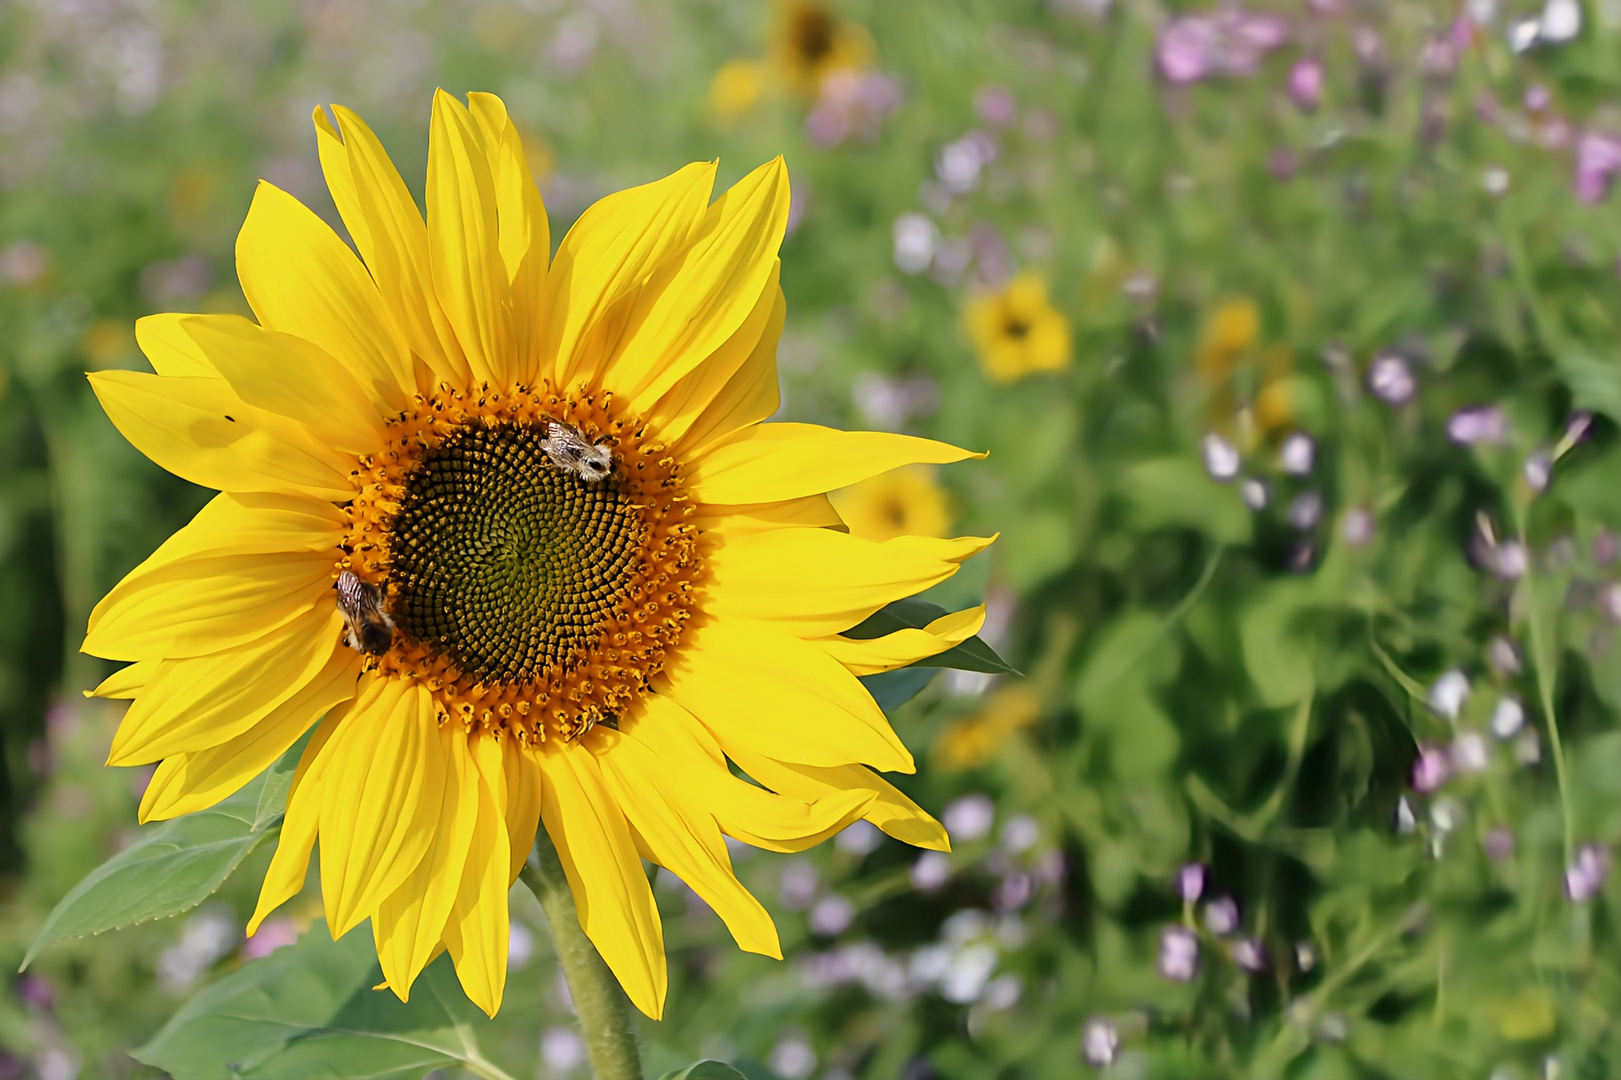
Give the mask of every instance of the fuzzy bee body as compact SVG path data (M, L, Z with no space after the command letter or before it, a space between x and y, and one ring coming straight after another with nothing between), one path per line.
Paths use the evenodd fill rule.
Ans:
M541 445L552 465L564 471L573 473L586 483L595 484L607 478L613 472L613 456L608 447L588 442L577 430L565 424L550 421L546 426L547 437Z
M387 652L393 643L394 623L383 607L384 593L380 587L368 584L350 571L345 570L339 574L335 587L338 594L338 605L347 623L346 636L347 643L358 652L377 655Z

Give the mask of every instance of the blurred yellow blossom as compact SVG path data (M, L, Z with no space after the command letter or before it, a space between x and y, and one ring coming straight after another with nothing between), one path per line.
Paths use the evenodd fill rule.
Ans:
M1254 302L1246 298L1236 298L1222 302L1207 320L1202 330L1195 355L1196 368L1203 377L1212 383L1222 382L1231 374L1239 359L1258 340L1260 325L1260 313Z
M1296 389L1293 376L1294 358L1293 351L1285 344L1273 344L1264 351L1262 385L1253 402L1253 413L1256 427L1263 436L1293 426L1297 414Z
M982 367L988 376L997 381L1012 381L1037 371L1057 371L1067 367L1071 359L1071 338L1068 320L1048 302L1047 282L1040 275L1027 271L1018 275L1002 290L971 300L965 314L966 328L977 350Z
M839 19L827 5L811 0L787 0L778 4L771 34L770 54L777 72L785 86L806 99L817 97L826 78L836 72L864 68L873 54L872 40L866 29L859 24Z
M1036 721L1040 714L1040 702L1036 694L1024 685L1012 685L1000 689L977 711L954 721L943 731L933 747L932 756L937 767L950 771L957 771L978 767L986 763L1007 740Z
M80 350L86 359L99 366L114 366L125 360L134 356L136 347L135 339L128 323L121 320L103 320L95 323L84 332L79 341Z
M944 537L950 529L954 516L950 495L936 483L932 470L920 466L890 471L830 494L829 499L854 536L878 542L905 535Z
M711 82L708 98L708 106L711 113L717 120L728 123L736 120L752 109L759 102L764 86L764 67L759 61L740 58L726 62L715 74Z

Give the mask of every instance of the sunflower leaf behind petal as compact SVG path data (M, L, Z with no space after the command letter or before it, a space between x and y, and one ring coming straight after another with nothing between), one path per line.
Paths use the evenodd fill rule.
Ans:
M484 1057L478 1039L488 1023L462 995L447 958L428 966L408 1004L371 989L381 976L369 934L352 934L334 943L323 925L317 922L296 942L221 978L188 1001L150 1041L130 1052L137 1060L163 1069L178 1080L211 1080L225 1075L250 1080L296 1076L362 1076L375 1080L409 1080L438 1068L457 1066L484 1080L510 1080L510 1075Z
M301 756L315 729L313 723L309 730L294 743L265 773L251 829L252 833L259 833L266 829L279 825L285 812L286 803Z
M888 714L920 693L938 673L937 669L914 665L872 675L860 676L860 680L883 712Z
M20 965L25 969L42 949L54 943L179 914L194 907L215 892L253 850L278 830L272 827L254 830L267 781L261 776L212 808L141 828L135 843L100 865L70 890L51 912Z
M947 609L915 597L910 597L889 603L851 629L844 631L842 636L859 640L873 639L904 629L921 629L948 613ZM949 668L992 674L1020 674L977 635L947 650L915 662L911 667Z

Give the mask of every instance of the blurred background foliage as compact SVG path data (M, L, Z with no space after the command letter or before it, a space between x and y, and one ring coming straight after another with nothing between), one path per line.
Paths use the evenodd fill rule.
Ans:
M715 916L668 874L657 881L673 963L668 1017L643 1029L652 1073L707 1055L733 1061L752 1078L1335 1077L1599 1078L1621 1072L1621 890L1608 868L1621 832L1621 569L1621 349L1621 218L1608 188L1621 167L1621 5L1614 0L1303 0L1250 6L1111 0L851 0L847 3L650 0L15 0L0 6L0 960L12 970L55 901L131 837L144 773L101 768L117 711L79 696L106 672L76 650L92 602L205 500L125 446L87 393L84 370L142 366L130 324L154 310L242 311L231 243L260 176L338 221L320 181L309 114L328 100L353 106L377 129L420 196L431 89L496 91L521 123L558 235L594 197L717 156L726 182L781 151L794 177L794 212L784 250L783 418L916 432L992 452L986 462L888 476L837 497L857 532L1003 532L998 545L932 598L949 607L989 599L988 637L1025 676L940 675L894 719L925 766L902 784L950 828L954 854L918 854L862 826L801 857L737 853L739 872L778 917L786 962L737 953ZM310 927L308 902L245 943L240 930L267 858L259 850L212 901L189 915L55 946L0 996L0 1079L158 1075L127 1057L190 995ZM583 1058L536 905L518 889L508 1001L481 1044L514 1078L582 1076Z

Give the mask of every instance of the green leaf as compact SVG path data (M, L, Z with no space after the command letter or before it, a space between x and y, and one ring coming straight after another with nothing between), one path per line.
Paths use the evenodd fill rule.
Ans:
M669 1072L663 1075L659 1080L746 1080L745 1075L729 1065L713 1060L704 1060L682 1069Z
M1621 365L1586 352L1563 352L1556 361L1560 375L1571 392L1573 406L1591 409L1615 420L1621 420Z
M887 713L906 703L923 690L939 671L935 669L915 665L891 671L859 677L881 709Z
M56 942L178 914L196 906L213 893L258 845L276 832L274 828L258 826L271 769L215 807L140 829L140 839L87 875L53 909L26 954L21 967L25 969L42 949Z
M345 1080L413 1080L436 1068L459 1066L486 1080L510 1080L509 1074L483 1057L477 1037L492 1024L465 998L447 956L430 965L414 985L409 1003L401 1003L391 992L370 989L381 980L370 932L352 932L339 942L331 942L324 923L316 922L295 945L280 949L209 986L186 1003L150 1041L131 1052L138 1061L165 1070L177 1080L218 1080L222 1078L330 1077Z
M909 628L923 628L935 620L949 613L947 609L935 604L915 598L906 598L889 604L842 635L853 639L868 640ZM948 668L996 674L1019 674L979 637L975 636L946 651L918 661L910 666Z
M279 824L285 812L286 801L302 754L315 729L313 725L267 770L257 807L252 828L255 833Z
M1236 484L1221 484L1212 480L1194 456L1179 456L1142 461L1123 470L1117 491L1126 502L1131 526L1144 531L1173 527L1196 529L1224 545L1241 545L1249 542L1253 526L1253 515L1244 505Z

